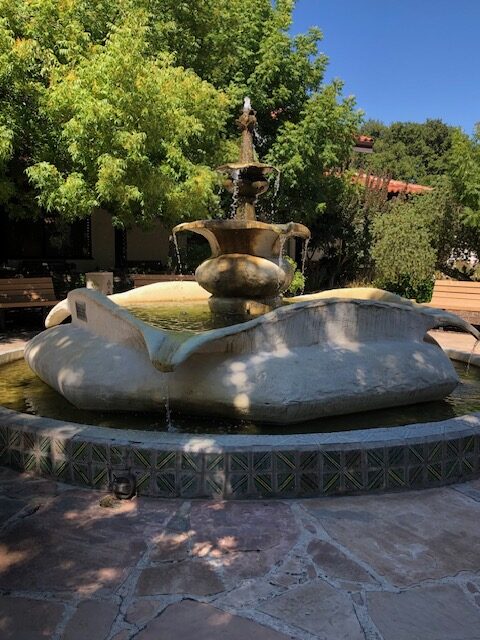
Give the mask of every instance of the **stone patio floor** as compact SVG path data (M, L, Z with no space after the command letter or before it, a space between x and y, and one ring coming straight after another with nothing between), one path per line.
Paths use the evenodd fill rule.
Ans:
M450 487L403 493L305 500L217 502L143 499L116 501L99 494L0 468L0 637L4 640L183 640L195 638L201 640L314 640L469 640L480 639L480 480Z
M409 492L308 500L218 502L140 499L120 503L102 494L28 476L0 467L0 639L5 640L242 640L480 640L480 480L443 488ZM472 349L473 341L461 334L435 335L452 348ZM21 337L3 348L21 346Z

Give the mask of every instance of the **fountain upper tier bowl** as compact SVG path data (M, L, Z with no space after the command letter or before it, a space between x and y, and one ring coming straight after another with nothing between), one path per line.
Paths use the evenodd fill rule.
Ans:
M448 325L469 331L478 337L475 329L452 314L414 304L392 294L373 289L341 290L297 298L293 303L243 323L198 334L157 329L134 317L122 307L144 301L164 304L166 300L208 299L208 293L194 282L176 282L153 284L108 298L95 291L83 289L74 291L48 315L47 324L50 328L30 341L25 352L27 361L37 375L78 407L87 409L144 410L164 410L166 399L174 410L186 413L217 414L285 425L325 416L440 399L449 394L459 382L447 355L426 334L431 329ZM69 315L73 316L71 324L58 324Z

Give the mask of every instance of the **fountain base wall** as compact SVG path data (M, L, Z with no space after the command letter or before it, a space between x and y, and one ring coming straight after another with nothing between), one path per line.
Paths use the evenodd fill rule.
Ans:
M101 491L110 491L113 473L129 472L135 475L138 495L165 498L255 499L276 498L302 498L427 488L471 480L480 476L480 413L440 422L336 433L270 436L245 435L205 436L119 430L72 423L23 414L0 407L0 464L30 474ZM0 365L22 357L22 349L0 355ZM476 357L474 363L480 364L480 358Z

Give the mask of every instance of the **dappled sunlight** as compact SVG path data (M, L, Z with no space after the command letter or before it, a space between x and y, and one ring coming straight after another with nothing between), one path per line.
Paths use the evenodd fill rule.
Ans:
M18 564L22 564L26 563L30 558L33 552L27 550L19 551L13 551L9 549L7 545L0 543L0 573L7 571L13 567Z

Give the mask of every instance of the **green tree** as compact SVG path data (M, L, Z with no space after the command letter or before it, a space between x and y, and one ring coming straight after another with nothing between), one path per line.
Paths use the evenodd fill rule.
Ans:
M468 226L476 228L480 227L480 123L476 128L474 135L470 138L459 129L455 130L452 137L452 147L449 156L449 171L457 200L464 206L463 215L465 222Z
M372 226L372 257L374 261L376 283L380 286L409 297L417 297L422 300L427 299L432 287L435 270L445 271L448 258L463 256L465 252L479 249L478 234L470 230L465 226L462 213L463 209L457 200L450 181L447 176L437 178L434 189L429 193L412 197L406 200L398 198L390 202L386 211L374 218Z
M261 156L283 168L285 193L278 205L280 217L314 217L322 208L321 175L345 164L359 120L351 100L342 100L340 84L322 85L326 59L317 51L321 33L316 29L295 38L289 35L294 0L280 0L274 5L268 0L200 0L194 3L169 0L104 0L92 4L89 0L41 0L0 0L0 88L6 98L0 105L0 196L5 210L16 215L33 215L35 203L70 220L88 215L97 206L111 211L114 225L147 224L156 217L170 224L185 218L219 214L219 183L211 167L236 157L237 138L233 123L244 95L251 95L263 131L257 148Z
M416 183L430 184L437 176L446 174L448 167L448 158L452 142L452 136L454 128L444 124L441 120L427 119L425 123L401 122L396 122L388 126L374 120L368 121L362 126L362 133L372 136L374 140L374 154L359 155L355 166L359 168L377 175L387 175L395 179Z

